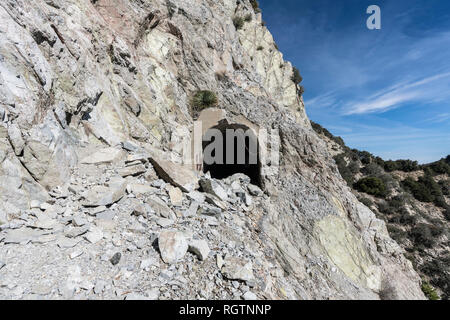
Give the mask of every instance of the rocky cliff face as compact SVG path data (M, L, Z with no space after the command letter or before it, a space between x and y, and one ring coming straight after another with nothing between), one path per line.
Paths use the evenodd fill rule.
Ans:
M294 70L277 49L272 37L248 1L170 0L1 0L0 5L0 256L0 296L17 298L35 295L51 298L67 297L122 298L190 298L351 299L422 299L420 280L398 245L388 235L385 224L356 199L340 176L324 142L312 130L296 86L291 79ZM179 158L177 143L194 124L190 101L197 90L211 90L217 94L219 107L231 118L241 117L260 128L278 130L280 158L277 170L269 171L275 164L263 163L262 180L264 194L243 175L235 175L220 182L156 157L156 152ZM185 189L180 181L192 176L192 180L200 179L202 192ZM245 17L243 27L237 30L232 21L237 17Z

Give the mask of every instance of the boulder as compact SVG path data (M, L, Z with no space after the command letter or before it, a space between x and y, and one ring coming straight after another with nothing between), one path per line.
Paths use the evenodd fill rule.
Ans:
M152 156L150 160L153 166L160 178L169 183L180 188L182 191L187 192L193 191L199 187L198 183L199 179L196 173L187 166L179 164L166 160L160 158L156 156Z
M244 260L240 258L230 256L225 258L223 265L221 269L221 273L228 279L230 280L253 281L254 279L252 263Z
M186 253L188 249L188 244L185 237L182 232L174 231L162 231L158 239L158 244L161 255L163 261L168 264L172 264L176 263L182 259Z

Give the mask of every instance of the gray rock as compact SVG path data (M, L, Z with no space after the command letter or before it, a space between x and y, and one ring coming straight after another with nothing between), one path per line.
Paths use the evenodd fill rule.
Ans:
M175 219L176 217L175 213L168 207L166 203L157 197L156 196L152 196L147 200L147 204L155 211L155 213L161 217L167 218L171 218Z
M198 213L204 215L209 216L213 216L213 217L221 215L222 211L221 209L210 205L205 204L199 207Z
M89 226L85 226L81 227L70 227L65 230L64 231L64 235L69 238L75 238L84 234L89 230Z
M102 186L96 186L92 188L85 192L83 196L86 199L83 205L88 207L105 206L110 205L118 201L125 195L126 185L125 180L122 184L114 185L110 187Z
M120 252L118 252L114 254L109 261L110 261L112 265L116 265L120 262L122 255Z
M203 190L204 191L218 197L220 200L224 201L228 201L228 195L227 193L221 184L214 179L203 178L200 180L200 184Z
M25 142L22 136L21 130L20 129L17 124L11 124L8 128L8 136L12 146L13 146L15 154L18 156L22 154L25 146Z
M247 186L249 193L253 196L261 196L263 193L261 189L257 186L250 184Z
M120 144L122 144L122 148L128 151L135 152L139 151L140 149L140 147L134 143L130 141L125 141Z
M118 174L123 177L136 176L137 176L145 172L146 172L146 170L145 166L141 164L136 164L138 165L128 166L124 168L118 169Z

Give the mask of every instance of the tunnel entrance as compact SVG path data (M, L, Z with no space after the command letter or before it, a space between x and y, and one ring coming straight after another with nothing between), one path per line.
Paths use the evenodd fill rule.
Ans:
M218 179L223 179L238 173L242 173L248 176L251 180L252 184L262 187L261 178L260 174L261 170L258 139L252 130L247 126L240 124L220 124L207 130L202 139L203 155L203 170L205 173L209 171L212 177Z

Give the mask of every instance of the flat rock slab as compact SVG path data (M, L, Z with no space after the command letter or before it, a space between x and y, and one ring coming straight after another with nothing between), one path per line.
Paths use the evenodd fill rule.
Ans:
M27 228L19 228L21 229L16 229L8 230L5 235L4 242L6 244L26 244L32 241L37 239L46 233L43 233L45 232L39 230Z
M166 263L173 264L181 260L185 255L188 249L188 244L185 237L182 232L174 231L163 231L160 235L158 240L158 244L160 251L162 260Z
M124 181L123 183L110 186L109 187L105 186L95 186L89 190L87 190L83 195L84 199L83 206L89 207L106 206L114 203L118 201L125 195L126 188L126 184Z
M118 170L119 175L125 178L125 177L132 176L136 176L146 172L146 169L144 165L140 164L136 165L134 165L125 167Z
M142 184L128 184L127 186L127 190L129 193L133 193L135 195L148 194L152 194L156 193L158 189L155 188L148 185Z
M83 240L80 238L73 239L75 238L60 237L57 241L57 246L63 249L73 248L74 247L79 243Z
M199 188L199 179L195 171L191 169L187 166L179 164L166 160L160 158L156 156L151 156L149 159L160 178L169 183L180 188L183 192L189 192Z
M105 148L90 155L81 160L82 165L83 164L103 164L112 163L117 161L124 157L125 155L124 151L116 149L117 148Z

